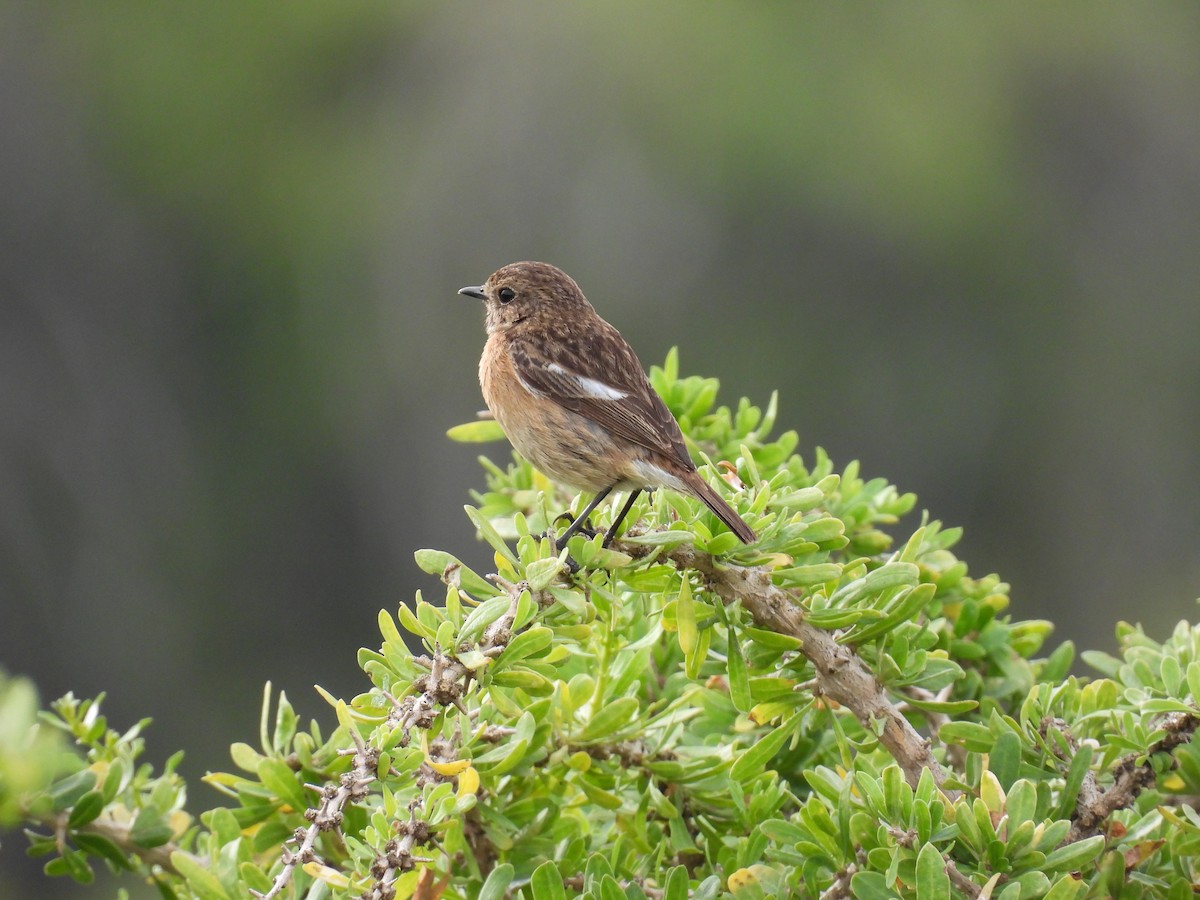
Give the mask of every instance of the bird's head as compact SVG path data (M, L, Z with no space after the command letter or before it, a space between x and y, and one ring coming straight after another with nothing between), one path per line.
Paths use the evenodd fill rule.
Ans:
M483 285L465 287L459 290L460 294L485 301L487 333L509 329L523 322L559 321L563 318L583 314L595 314L593 309L574 280L555 266L541 262L524 261L509 264L495 271Z

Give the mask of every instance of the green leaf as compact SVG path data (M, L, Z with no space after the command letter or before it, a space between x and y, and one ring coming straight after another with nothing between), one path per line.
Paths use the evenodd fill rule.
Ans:
M1084 894L1087 890L1087 884L1069 875L1065 875L1060 878L1049 891L1043 895L1042 900L1071 900Z
M945 868L945 861L937 847L930 843L925 843L918 854L916 873L916 895L924 900L951 900L950 881Z
M1063 680L1067 675L1074 660L1075 650L1073 642L1064 640L1050 655L1045 661L1044 666L1039 677L1043 681L1054 683Z
M764 821L758 826L761 832L774 842L785 845L794 845L806 839L807 833L803 828L787 820L777 818ZM811 773L805 772L806 778Z
M1183 672L1177 658L1168 655L1163 657L1160 666L1160 673L1166 693L1170 696L1178 696L1183 680Z
M1100 672L1104 675L1111 678L1117 678L1120 669L1123 665L1123 661L1102 651L1095 651L1087 650L1080 654L1081 659L1084 663Z
M802 646L802 642L799 638L760 628L747 626L742 629L742 634L767 650L782 652L797 650Z
M541 651L550 646L553 640L554 633L551 629L544 626L534 626L516 635L515 635L497 660L497 665L505 665L531 656L540 655Z
M469 519L475 526L481 537L499 554L515 566L519 564L516 556L505 540L496 530L489 520L482 515L479 510L474 507L467 505L464 509Z
M240 864L237 871L248 888L255 890L260 894L268 893L273 883L261 867L252 862L247 861Z
M96 775L90 770L84 769L68 776L53 784L49 789L48 793L53 805L54 811L62 811L72 806L80 800L84 795L93 790L96 784Z
M1094 752L1093 746L1082 742L1077 749L1071 763L1066 780L1062 789L1059 806L1059 817L1065 819L1070 817L1074 813L1076 801L1085 777L1089 770Z
M699 632L697 646L694 652L685 658L685 672L689 678L695 679L699 677L700 671L707 657L710 643L713 632L712 628L705 628Z
M636 697L626 696L605 704L593 715L585 727L575 735L574 741L578 743L587 743L610 738L627 725L639 710L639 702Z
M290 828L282 821L278 819L264 823L253 835L252 844L254 852L259 853L270 851L274 853L280 845L294 834L294 828Z
M414 635L421 637L431 642L435 639L436 631L420 621L410 607L402 603L398 609L397 618L401 626Z
M462 627L459 631L457 639L458 643L473 643L479 640L485 628L497 620L508 611L511 602L509 597L501 595L493 597L477 606L467 617Z
M742 653L738 636L733 626L727 626L728 638L727 668L729 681L731 699L736 709L744 713L749 711L753 704L748 674L745 660Z
M580 777L577 783L590 801L603 809L610 810L618 810L624 805L620 796L599 786L585 774Z
M1021 742L1017 734L1011 731L1006 731L996 739L989 755L989 768L1006 792L1016 780L1019 770L1021 758Z
M542 674L526 666L516 665L503 669L491 677L491 683L497 686L504 687L518 688L540 696L544 696L553 692L553 684Z
M98 817L103 810L105 804L102 794L98 791L89 791L80 798L74 805L68 818L68 827L74 829L79 828L91 822Z
M942 726L938 733L941 740L946 743L960 744L969 751L983 753L989 752L995 741L995 737L988 727L979 723L962 721L964 722L950 722Z
M122 787L125 777L129 771L129 767L124 760L119 758L112 761L102 787L102 795L106 804L112 802Z
M1045 860L1040 868L1044 871L1064 871L1071 872L1080 871L1085 865L1098 856L1103 850L1106 839L1105 835L1097 835L1059 847L1047 854Z
M819 610L809 610L804 612L804 620L815 627L828 630L846 627L875 612L874 610L858 609L827 608Z
M544 559L534 560L527 565L525 571L525 579L531 591L540 591L546 588L564 568L563 562L557 557L550 557Z
M105 860L119 869L131 870L134 868L125 853L111 840L101 835L88 832L81 832L73 835L72 839L80 849L91 855Z
M828 583L839 578L842 573L842 565L835 563L819 563L779 569L772 571L771 576L774 583L787 586L804 587Z
M768 762L777 754L784 744L792 735L797 719L800 714L796 714L756 742L737 758L730 769L730 776L736 781L743 783L760 774Z
M563 878L554 862L550 860L543 863L534 870L530 884L533 900L566 900Z
M1200 703L1200 661L1193 661L1188 666L1186 672L1186 678L1190 694L1193 702Z
M429 549L422 549L414 552L414 558L419 568L428 573L435 575L452 584L457 584L468 593L477 597L489 597L496 594L496 588L451 554L444 551Z
M54 876L67 875L77 882L83 884L90 884L94 879L94 874L89 864L86 853L80 850L67 851L61 856L48 862L44 868L45 875Z
M587 598L577 590L551 585L548 589L550 593L555 599L560 604L574 617L578 618L584 616L587 610Z
M252 773L257 773L258 764L264 757L248 744L240 742L236 742L230 746L231 759L239 769Z
M894 629L897 625L910 619L933 599L937 589L936 584L926 583L910 588L903 588L886 606L884 616L868 625L853 631L843 639L846 643L857 644L867 642Z
M477 421L461 424L450 428L446 433L447 437L454 441L464 443L479 443L503 440L506 436L500 424L494 419L482 419Z
M851 877L851 895L858 900L895 900L899 895L888 888L886 878L882 873L858 871Z
M280 759L272 758L263 758L259 764L257 772L259 779L268 790L298 813L302 813L308 806L307 798L302 787L296 778L296 773Z
M389 641L403 646L404 641L400 633L392 616L385 610L381 609L378 615L377 620L379 629L384 641Z
M939 713L950 716L956 716L976 709L979 705L978 701L974 700L940 701L915 698L905 695L904 700L905 704L917 709L928 712Z
M503 900L507 890L513 879L515 871L514 866L508 863L503 863L493 868L478 895L478 900Z
M216 875L203 866L190 854L181 851L177 851L171 854L171 862L175 869L186 879L188 886L199 900L232 900L219 880Z
M526 710L519 718L513 734L507 737L501 744L485 753L474 758L473 764L479 772L495 778L512 770L523 760L528 750L536 728L536 723L532 714Z
M722 556L742 546L740 538L731 532L721 532L702 544L700 548L703 552L707 552L714 556Z
M172 839L173 832L164 819L161 812L153 807L144 807L139 812L130 831L130 839L133 844L139 847L148 849L164 845Z
M281 691L279 695L275 720L275 727L272 742L272 747L276 753L285 754L289 751L297 728L298 718L293 708L287 700L285 692Z
M822 765L811 769L806 769L802 774L805 779L816 793L836 804L839 800L844 788L844 782L833 770Z
M1006 810L1011 822L1015 824L1033 820L1037 805L1037 790L1033 782L1026 779L1020 779L1009 788L1006 800Z
M241 836L241 827L232 811L227 808L219 807L208 814L208 825L221 845L231 844Z
M614 876L606 874L599 881L599 890L600 900L629 900L625 893L621 888Z
M670 869L664 882L663 895L663 900L687 900L689 884L686 867L678 864Z

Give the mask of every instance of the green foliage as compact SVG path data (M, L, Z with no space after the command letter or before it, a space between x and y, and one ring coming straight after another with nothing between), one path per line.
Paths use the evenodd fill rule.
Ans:
M777 405L717 407L715 380L679 377L674 353L651 379L678 418L708 476L761 537L744 547L698 504L665 491L637 500L624 535L607 549L600 537L576 536L561 554L546 533L564 507L581 507L518 458L503 468L483 459L488 484L467 515L494 552L496 573L484 577L445 551L421 550L416 562L445 588L378 617L383 642L358 654L371 687L348 701L326 694L338 723L327 739L316 724L302 730L285 696L267 694L258 746L233 745L235 771L205 778L231 801L193 821L181 810L185 792L170 763L160 777L137 765L141 724L122 735L109 731L96 703L64 698L44 720L83 745L86 753L0 793L0 813L51 828L31 833L31 852L53 855L46 872L88 880L90 858L156 878L165 897L410 897L636 898L833 896L838 897L1183 897L1192 895L1200 849L1200 754L1192 743L1200 691L1200 630L1184 624L1162 645L1130 626L1120 626L1122 656L1083 655L1102 677L1089 681L1069 675L1074 653L1068 644L1038 658L1051 625L1007 617L1007 586L995 576L973 577L952 551L961 534L927 517L900 542L887 531L916 503L882 479L863 479L853 463L839 471L820 449L805 463L794 431L771 438ZM3 694L0 766L14 767L31 703L27 692L9 687ZM906 748L880 703L899 709L933 744ZM873 677L862 692L838 692L837 667L861 667ZM776 627L779 590L810 632ZM823 668L812 636L832 637L841 662ZM468 440L487 440L489 428L467 427L454 433ZM600 532L618 505L596 511Z

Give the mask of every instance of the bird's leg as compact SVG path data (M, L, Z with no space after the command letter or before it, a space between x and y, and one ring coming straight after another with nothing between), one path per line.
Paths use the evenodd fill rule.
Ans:
M591 525L590 521L588 521L578 527L576 534L581 534L590 539L596 536L597 532L595 528ZM566 511L555 518L554 522L556 526L564 522L572 525L573 521L570 511Z
M597 493L580 515L568 527L562 535L558 537L555 543L556 549L560 551L564 548L571 537L578 532L588 520L591 514L595 509L612 491L612 485Z
M634 502L641 492L641 489L635 489L630 494L627 500L616 518L610 526L606 533L602 546L606 548L610 545L616 534L618 528L629 512Z

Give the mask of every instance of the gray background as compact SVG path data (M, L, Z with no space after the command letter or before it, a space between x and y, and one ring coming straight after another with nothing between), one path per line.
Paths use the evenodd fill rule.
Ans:
M781 390L780 426L798 429L805 457L817 446L920 495L920 508L967 531L958 551L977 575L998 570L1012 585L1014 616L1054 620L1058 637L1111 651L1117 619L1141 621L1159 637L1193 610L1199 583L1196 457L1200 371L1200 8L1193 4L840 5L723 3L489 4L258 2L154 5L76 2L0 4L0 665L35 678L45 698L104 691L114 725L153 715L148 758L158 764L182 746L196 811L220 801L197 777L228 764L228 743L255 739L262 682L285 688L304 714L333 721L311 684L348 696L365 688L353 651L378 643L375 616L432 584L411 562L414 549L435 545L487 566L460 507L482 480L473 447L449 444L442 434L482 406L474 371L482 340L482 310L454 292L513 259L545 259L565 268L651 365L678 343L684 372L720 377L725 403ZM24 839L9 834L0 849L0 896L83 896L64 883L17 885Z

